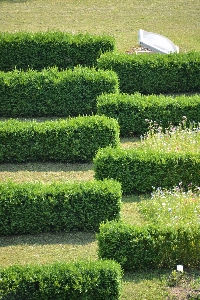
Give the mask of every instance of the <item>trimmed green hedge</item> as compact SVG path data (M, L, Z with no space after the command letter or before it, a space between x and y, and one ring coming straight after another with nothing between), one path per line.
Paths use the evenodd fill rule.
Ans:
M187 96L183 95L178 97L159 95L160 96L153 95L145 96L138 93L132 95L124 94L105 94L98 97L97 110L98 115L105 115L117 119L120 126L120 136L128 136L132 134L139 135L147 133L149 124L144 120L155 121L162 129L168 128L170 124L177 126L181 123L183 116L187 116L187 126L193 122L200 122L200 95Z
M6 117L10 118L21 117L48 117L50 116L63 117L95 114L97 109L96 104L96 98L103 93L114 93L118 91L118 77L114 72L110 71L97 70L90 68L77 67L73 71L71 69L59 72L58 68L52 68L44 70L40 72L32 70L28 70L27 72L15 70L10 72L0 72L0 117Z
M190 225L185 225L182 227L175 227L171 226L161 227L151 225L141 226L135 226L113 221L114 222L109 222L100 226L100 231L97 235L98 247L98 252L99 258L106 259L112 259L118 262L126 270L162 268L169 268L174 267L178 264L182 264L185 267L200 267L200 230L199 225L191 227Z
M129 194L137 192L152 192L153 187L172 188L182 182L182 187L187 188L189 183L194 185L192 186L200 186L200 154L184 153L170 152L170 153L143 148L137 149L138 148L124 150L120 148L113 149L109 147L98 151L93 161L94 161L95 178L99 180L112 178L118 181L122 184L122 189L124 194Z
M119 300L121 292L122 272L120 265L112 261L97 261L93 262L81 261L80 262L66 263L56 263L39 266L35 265L29 266L17 266L15 265L7 268L1 269L0 273L1 283L0 291L1 299L8 300L68 300L86 300L91 299L106 300Z
M111 180L105 180L103 181L96 181L77 183L55 183L51 184L31 183L14 183L12 182L0 184L0 235L25 234L32 234L44 232L73 231L75 230L84 231L97 231L101 222L114 219L118 220L120 216L121 200L121 186L118 182Z
M36 32L38 33L20 32L12 33L4 32L0 33L0 70L5 71L9 71L16 68L26 70L29 68L40 70L47 67L57 66L60 69L71 68L78 65L81 65L90 67L96 65L97 60L101 54L115 49L115 41L113 37L105 35L100 36L87 34L72 34L58 31L56 32L46 31L48 32Z
M92 161L93 158L98 149L110 145L114 147L119 145L119 126L117 120L102 116L86 116L84 117L79 117L63 120L58 120L41 122L31 121L24 121L14 120L0 121L0 163L10 162L15 163L33 161L39 161L72 162L85 162Z
M119 53L109 53L109 52L100 56L98 60L98 68L112 70L116 72L120 81L120 92L125 93L132 94L136 92L140 92L144 94L150 94L190 92L200 92L200 52L194 52L164 55L159 54L147 55L149 54L138 55L134 54L134 55Z

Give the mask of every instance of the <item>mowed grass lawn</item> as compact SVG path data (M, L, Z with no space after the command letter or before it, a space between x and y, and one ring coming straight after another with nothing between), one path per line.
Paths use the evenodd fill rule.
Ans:
M139 1L133 0L69 0L65 1L53 0L0 0L0 31L5 32L27 31L31 32L52 30L58 30L77 33L104 34L115 36L117 50L123 52L129 51L133 47L138 45L138 29L142 29L155 32L168 37L179 47L181 52L187 52L193 50L200 51L200 36L199 32L200 24L200 9L199 0L178 0L174 1L170 0L164 1L160 0L152 1L143 0ZM97 244L95 238L95 233L75 233L46 234L23 236L0 237L0 266L4 267L14 264L44 263L56 261L84 259L97 260ZM0 182L10 180L18 182L27 181L40 182L94 180L93 164L48 164L31 163L27 164L0 164ZM178 282L176 287L169 287L166 280L172 270L154 271L125 272L123 280L122 300L137 299L145 300L168 299L186 299L188 292L188 281ZM122 218L130 223L142 224L144 221L138 211L137 204L143 196L136 196L123 197ZM122 147L135 147L140 141L134 138L122 140ZM149 195L144 195L148 199Z
M0 30L13 32L18 31L34 31L59 30L76 33L81 32L88 32L92 34L108 34L115 37L118 51L127 51L134 46L138 46L138 32L139 28L149 31L155 32L166 36L179 46L182 52L194 50L200 51L200 38L199 34L200 22L200 6L198 0L173 0L153 0L155 1L142 0L138 1L134 0L69 0L65 1L59 0L0 0Z

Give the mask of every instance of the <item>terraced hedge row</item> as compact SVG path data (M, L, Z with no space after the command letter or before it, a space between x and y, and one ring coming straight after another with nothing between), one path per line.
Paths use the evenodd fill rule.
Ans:
M177 93L196 92L200 92L200 52L193 52L165 55L159 54L147 55L149 54L139 55L133 55L114 52L109 52L100 56L97 65L99 69L112 70L116 72L119 78L120 84L120 89L121 93L125 93L132 94L136 92L139 92L143 94Z
M146 270L158 268L175 268L177 264L181 264L185 267L195 268L200 266L200 257L199 246L200 232L199 224L192 227L186 223L184 226L168 226L162 227L153 225L133 226L119 222L112 221L100 226L100 231L97 235L98 245L98 254L100 259L112 259L119 263L126 270L133 270L144 269Z
M98 115L105 115L114 118L119 122L120 128L120 136L142 135L148 131L149 127L149 122L152 121L156 123L163 131L171 125L178 126L181 122L183 116L187 116L187 121L185 125L190 126L193 122L197 123L200 122L200 95L194 95L188 96L184 95L175 97L171 96L158 95L144 95L137 93L131 95L118 93L116 94L105 94L98 97L97 110Z
M35 70L21 71L16 70L8 72L0 72L0 117L14 118L25 117L63 117L95 114L97 109L96 104L96 98L103 93L114 93L118 91L118 77L114 72L110 71L97 70L89 68L78 67L72 70L59 71L58 68L52 68L44 70L40 72Z
M182 187L186 189L191 182L195 186L200 186L200 154L185 153L179 152L165 152L142 148L129 149L125 150L118 148L113 148L107 147L98 151L94 159L95 178L98 180L109 179L114 179L118 181L122 184L122 189L124 194L130 194L138 192L143 193L152 191L154 187L168 188L172 188L182 181Z
M108 146L109 145L114 147L119 145L119 127L118 122L114 119L108 118L104 116L84 116L86 117L81 117L66 119L46 121L42 122L32 121L22 121L15 119L10 119L6 121L0 121L0 163L10 162L15 163L35 161L45 162L50 161L67 163L68 162L90 162L99 148Z
M60 69L72 68L79 65L91 67L96 65L97 61L101 54L115 49L115 40L110 36L104 35L76 34L72 34L58 31L54 32L49 31L45 32L38 32L34 33L26 32L18 32L14 33L4 32L0 32L0 70L5 72L15 69L20 69L25 70L30 69L41 70L44 68L57 66Z
M118 220L120 216L121 200L121 186L118 182L106 180L104 181L96 181L77 183L54 183L50 184L34 183L0 183L0 235L25 234L34 234L43 232L80 231L98 231L100 223L109 220Z
M113 261L101 261L91 262L83 261L81 262L61 263L57 263L39 266L13 266L0 270L1 286L1 297L5 300L28 300L44 299L53 300L64 300L68 299L73 300L81 300L94 299L103 300L107 299L112 300L119 300L121 292L122 271L120 265Z

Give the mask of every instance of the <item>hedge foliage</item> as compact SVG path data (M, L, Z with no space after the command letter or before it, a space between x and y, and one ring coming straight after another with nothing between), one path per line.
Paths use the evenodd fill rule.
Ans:
M189 92L200 92L200 52L191 52L179 54L175 53L167 55L157 54L150 55L146 54L140 55L133 55L114 52L109 52L100 56L98 60L98 68L112 70L116 72L120 81L120 92L125 93L132 94L136 92L140 92L144 94L176 93Z
M119 145L119 126L117 120L102 116L86 116L84 117L79 117L62 120L56 120L40 122L34 121L22 121L15 119L11 119L4 121L0 121L0 163L10 162L14 163L34 161L72 162L91 162L98 149L110 145L114 147Z
M119 300L121 292L122 271L120 265L112 261L97 261L95 262L79 261L78 262L64 263L57 263L45 265L19 266L15 265L1 270L0 273L1 282L0 293L1 299L8 300L66 300L68 299L73 300L86 300L91 299L106 300Z
M103 181L91 181L79 183L54 183L50 184L34 183L0 183L0 235L25 234L32 234L44 232L73 231L97 231L101 222L114 219L118 220L120 216L121 200L121 184L112 180L105 180Z
M117 119L120 126L120 136L128 136L132 134L137 135L141 135L147 132L149 124L146 120L153 121L157 123L163 130L171 125L178 126L181 122L183 116L187 116L187 123L188 127L192 122L200 122L200 96L198 95L187 96L185 95L173 97L174 96L154 95L141 95L139 92L131 95L118 93L116 94L105 94L98 97L97 110L98 115L105 115Z
M152 225L138 226L126 224L119 222L112 221L105 224L101 224L100 231L97 235L98 247L98 252L99 258L106 259L112 259L121 264L122 267L126 270L162 268L169 268L174 267L178 264L182 264L185 267L200 267L200 229L198 225L192 227L189 225L185 225L181 227L165 226L161 227Z
M101 54L115 49L115 40L111 36L103 35L102 36L86 34L73 34L57 31L56 32L49 31L45 32L38 32L34 33L26 32L18 32L14 33L4 32L0 33L0 70L5 71L9 71L15 69L27 70L29 68L40 70L49 67L56 66L61 69L71 68L75 66L80 65L91 67L96 65L97 61Z
M154 186L156 188L160 187L163 188L172 188L182 182L182 187L187 188L189 183L194 185L192 186L200 186L200 154L169 152L165 152L142 148L129 149L125 150L120 148L112 149L111 146L98 151L93 161L94 161L95 178L99 180L112 178L118 181L122 184L122 189L124 194L129 194L137 192L151 192Z
M72 70L59 71L58 68L45 69L40 72L33 70L29 70L25 72L16 70L8 72L0 72L0 117L6 117L10 118L21 117L51 117L49 116L63 117L83 115L90 115L96 112L96 98L103 93L114 93L118 91L118 77L114 72L110 71L96 70L93 68L78 67Z

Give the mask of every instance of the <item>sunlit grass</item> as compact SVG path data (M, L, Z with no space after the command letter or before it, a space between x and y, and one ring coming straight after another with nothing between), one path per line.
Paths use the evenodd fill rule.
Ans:
M26 264L42 264L54 262L65 261L75 261L80 259L97 260L97 244L95 240L95 233L87 233L75 232L73 233L51 233L32 235L11 236L5 237L0 237L0 241L1 245L0 250L0 266L3 267L9 266L15 264L25 265Z
M57 181L62 182L73 181L77 182L78 181L88 181L94 179L94 174L93 167L92 163L79 164L79 163L74 164L48 163L36 163L14 164L0 164L0 181L4 182L8 181L21 182L36 182L49 183Z
M92 34L107 34L113 36L116 40L116 45L118 50L123 52L128 51L133 47L138 45L138 32L139 28L149 31L155 32L166 36L179 46L181 52L195 50L200 51L200 41L199 36L200 20L199 16L200 12L199 0L188 1L182 0L170 1L172 0L161 1L157 0L153 1L141 0L142 1L130 0L83 0L70 0L66 1L60 0L0 0L0 30L12 32L19 31L28 31L33 32L51 30L58 30L75 33L84 32L88 32Z

